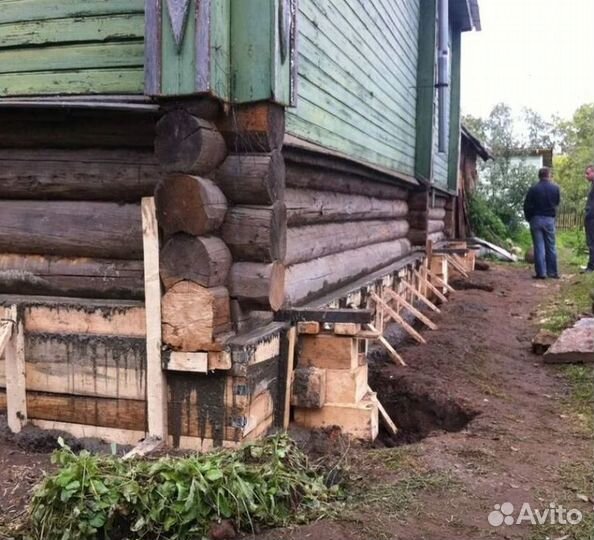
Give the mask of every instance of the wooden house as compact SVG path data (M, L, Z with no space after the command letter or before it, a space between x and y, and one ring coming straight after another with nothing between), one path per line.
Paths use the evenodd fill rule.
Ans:
M5 312L0 341L0 408L6 408L13 431L27 423L131 443L148 433L199 449L255 438L287 422L293 355L297 338L297 366L313 368L313 378L332 392L339 379L351 393L319 400L315 408L297 407L295 418L306 426L323 425L346 411L366 419L350 431L370 439L376 431L377 406L367 392L365 315L347 311L373 307L376 284L402 285L410 301L428 286L418 275L427 239L439 241L450 232L458 179L461 33L480 28L477 0L5 0L0 3L0 302ZM317 322L335 334L295 336L296 308L349 308ZM321 358L334 357L332 369Z

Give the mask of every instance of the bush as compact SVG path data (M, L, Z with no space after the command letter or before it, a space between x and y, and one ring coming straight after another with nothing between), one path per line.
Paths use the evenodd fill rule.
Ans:
M476 193L470 197L469 206L470 220L474 235L498 245L504 245L509 233L501 219L480 194Z

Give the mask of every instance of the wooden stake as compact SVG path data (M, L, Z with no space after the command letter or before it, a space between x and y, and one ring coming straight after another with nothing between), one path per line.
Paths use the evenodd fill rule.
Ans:
M410 325L397 313L381 298L376 294L372 293L371 297L384 311L387 315L400 325L416 340L421 344L425 344L426 340Z
M288 344L287 361L286 384L284 410L283 429L288 429L290 418L290 408L292 388L292 384L294 361L295 348L297 331L293 325L288 331Z
M154 197L144 197L141 204L143 233L145 296L147 363L146 373L147 381L147 408L148 430L150 435L166 442L168 433L167 424L167 381L161 363L161 290L159 274L159 240Z
M417 298L433 311L437 313L441 313L441 310L416 289L407 282L403 281L404 286Z
M372 389L368 385L368 391L371 392L375 395L374 400L378 407L379 413L384 425L391 435L396 435L398 431L396 424L392 420Z
M405 367L406 365L405 361L402 358L397 352L376 328L373 324L366 324L367 328L371 331L378 334L377 338L382 344L386 349L392 358L401 365Z
M447 262L450 264L466 278L470 277L463 265L459 262L455 256L446 255L445 257Z
M10 307L10 315L11 335L4 349L5 361L6 394L7 406L7 420L9 429L14 433L19 433L26 424L27 420L26 385L24 343L24 333L23 322L19 319L16 304Z
M403 306L416 317L420 320L429 328L433 330L437 330L437 325L433 322L397 293L391 289L386 289L386 292L396 301Z
M429 273L432 279L434 279L437 283L445 288L451 292L455 293L457 291L443 279L439 276L434 273L430 270L428 270Z
M435 293L435 294L441 301L445 303L448 301L444 294L432 284L429 280L424 278L419 272L415 270L414 272L418 279L425 284L429 289ZM430 276L431 275L429 270L427 268L427 272Z

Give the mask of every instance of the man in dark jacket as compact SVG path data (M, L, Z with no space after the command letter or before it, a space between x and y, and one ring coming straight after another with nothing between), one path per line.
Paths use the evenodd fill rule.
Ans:
M585 178L592 185L587 198L585 213L585 228L587 244L589 249L589 259L588 264L585 270L586 273L594 272L594 164L590 164L585 171Z
M524 202L524 210L525 218L529 222L534 246L535 279L558 278L555 227L556 210L560 203L560 189L551 179L551 172L549 168L545 167L539 170L539 182L529 189Z

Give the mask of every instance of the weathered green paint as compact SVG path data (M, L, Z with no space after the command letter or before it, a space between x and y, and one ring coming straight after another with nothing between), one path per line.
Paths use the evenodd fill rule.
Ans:
M429 182L432 177L432 171L434 144L433 130L434 124L434 115L436 71L435 65L436 61L436 22L437 16L436 7L436 0L420 0L420 4L422 16L420 22L418 45L419 49L419 59L417 69L416 135L416 146L415 169L416 176Z
M8 74L0 76L0 95L46 95L63 94L66 90L73 94L94 94L99 92L107 94L123 94L129 92L130 87L142 88L144 74L143 67L137 68L111 69L91 69L70 71L23 73Z
M213 9L211 21L212 26L211 33L211 45L210 87L213 94L225 101L230 101L231 83L231 46L230 42L231 36L231 9L230 0L213 0Z
M142 93L142 77L144 58L143 38L144 32L144 2L140 0L88 0L84 2L68 0L7 0L0 3L0 96L17 95L128 93Z
M3 0L0 4L0 24L15 22L33 21L74 17L84 17L96 15L103 15L129 13L144 13L144 0Z
M179 50L174 40L171 24L167 10L163 1L162 28L162 34L161 95L189 95L195 92L196 74L196 48L195 44L196 18L195 2L191 2L187 19L184 36Z
M12 24L0 24L0 42L3 47L13 47L78 42L95 42L118 41L135 39L139 40L143 39L144 18L142 13L107 16L96 16L81 18L70 18L46 20Z
M454 30L452 34L451 53L451 84L450 117L449 151L448 174L448 188L453 191L456 191L458 186L459 164L460 140L461 106L461 32Z
M289 55L283 62L280 52L279 2L290 3L286 0L231 0L231 88L232 100L237 103L242 103L263 100L270 100L283 104L288 104L290 100L290 62Z
M357 160L390 169L397 173L413 175L415 168L416 93L420 7L420 0L379 0L365 4L365 10L356 0L299 0L299 71L297 108L287 110L287 131L292 135L336 151Z

